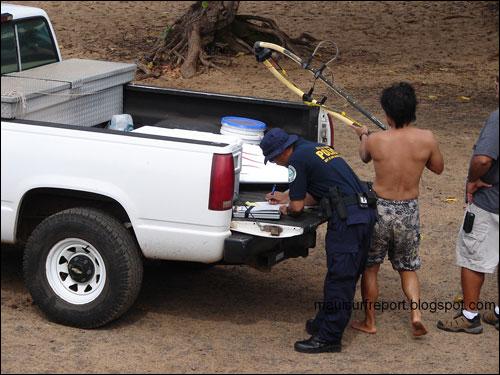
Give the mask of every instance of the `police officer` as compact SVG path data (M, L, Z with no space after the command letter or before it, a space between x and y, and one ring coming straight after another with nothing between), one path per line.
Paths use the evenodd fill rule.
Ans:
M289 168L289 191L266 194L266 199L275 204L289 203L280 207L283 214L294 216L300 215L306 205L314 205L319 203L326 208L329 218L325 242L326 246L328 272L325 279L324 290L324 301L315 319L307 320L306 330L311 336L308 340L295 342L295 351L306 353L340 352L343 332L350 318L357 281L364 268L376 214L374 208L375 202L365 183L361 182L350 167L333 148L322 144L307 141L295 135L290 135L280 128L274 128L266 133L260 144L266 163L270 161Z

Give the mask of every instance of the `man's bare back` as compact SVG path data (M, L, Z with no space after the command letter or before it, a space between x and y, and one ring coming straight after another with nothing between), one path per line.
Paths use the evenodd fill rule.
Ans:
M389 200L408 200L418 198L419 194L419 182L425 167L438 174L442 172L444 163L436 139L431 131L416 128L412 126L407 126L399 129L391 128L387 131L371 134L366 140L366 157L373 159L375 171L374 189L379 197Z

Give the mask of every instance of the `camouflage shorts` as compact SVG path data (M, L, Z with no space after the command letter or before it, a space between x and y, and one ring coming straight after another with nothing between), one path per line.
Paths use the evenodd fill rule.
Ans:
M419 213L418 200L394 201L379 198L377 201L377 207L379 218L374 228L371 247L366 264L367 267L383 263L385 257L387 253L391 262L393 269L400 271L414 271L420 268L421 262L418 251L420 242Z

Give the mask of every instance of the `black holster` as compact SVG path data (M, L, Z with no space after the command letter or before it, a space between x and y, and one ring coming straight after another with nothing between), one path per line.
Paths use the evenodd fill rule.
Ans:
M320 208L321 216L327 219L330 219L333 214L333 212L329 197L326 196L322 198L319 203L320 204Z
M368 181L362 182L366 185L367 189L367 190L364 194L367 199L367 203L369 207L374 208L378 207L377 206L377 196L374 190L373 191L373 186L372 182Z
M333 214L334 209L341 220L347 220L347 209L345 203L343 199L342 194L337 186L329 188L328 195L321 199L320 204L323 214L326 218L330 218Z

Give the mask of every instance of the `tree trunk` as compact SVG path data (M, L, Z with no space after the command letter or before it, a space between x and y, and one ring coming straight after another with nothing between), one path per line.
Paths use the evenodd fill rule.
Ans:
M201 49L201 43L199 26L200 25L196 22L192 24L188 39L188 46L187 55L185 60L181 67L181 73L183 77L188 78L193 77L196 73L197 69L198 61L200 57Z

